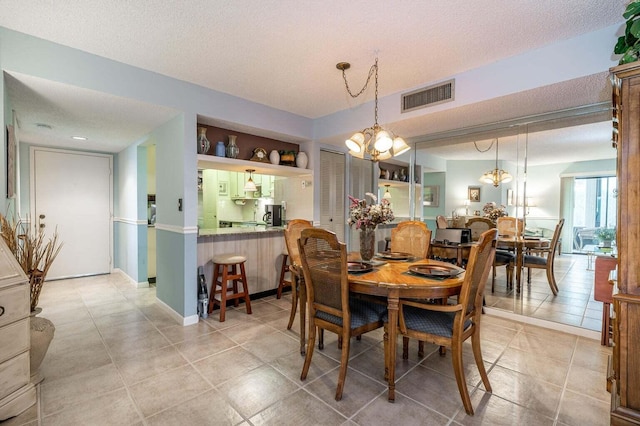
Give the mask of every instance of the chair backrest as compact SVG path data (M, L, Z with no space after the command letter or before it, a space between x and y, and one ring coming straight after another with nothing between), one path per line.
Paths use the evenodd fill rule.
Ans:
M436 224L438 229L448 228L448 222L444 215L437 215L436 218Z
M485 285L494 260L498 232L496 228L492 228L481 235L477 243L471 249L467 265L466 273L458 299L458 303L464 307L464 317L474 316L479 319L482 310L483 298Z
M565 219L563 218L559 220L559 221L555 228L551 243L549 250L549 258L552 259L554 258L558 245Z
M300 237L302 230L313 227L312 222L304 219L294 219L289 221L285 230L284 233L285 242L290 259L290 264L300 266L300 258L297 241Z
M472 241L478 241L481 234L488 230L497 227L490 219L482 217L474 217L469 219L466 223L465 227L471 230Z
M431 240L431 233L426 224L420 221L405 221L399 223L396 228L393 228L391 232L391 244L390 246L392 251L409 253L418 258L426 258L428 254Z
M315 317L316 311L322 311L341 318L345 326L350 325L350 317L348 295L349 294L346 245L339 242L335 233L319 228L307 228L302 231L298 244L301 262L303 270L307 294L308 305L311 312L311 318Z
M523 230L523 220L514 217L507 216L503 217L498 217L497 222L498 235L503 236L522 236Z

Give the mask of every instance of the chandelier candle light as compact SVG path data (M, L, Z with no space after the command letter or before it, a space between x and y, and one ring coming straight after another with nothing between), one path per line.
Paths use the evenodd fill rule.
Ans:
M513 178L511 174L498 167L498 139L495 140L496 146L496 153L495 168L487 172L481 176L479 180L484 183L491 184L495 187L498 187L500 183L506 183L511 182ZM493 144L493 141L488 149L484 151L479 150L474 142L476 149L480 152L485 152L491 148Z
M376 162L380 160L385 160L401 154L411 149L401 137L392 137L393 133L382 128L378 123L378 57L375 62L370 69L365 85L357 94L352 93L348 84L345 71L350 68L350 64L346 62L341 62L336 64L336 68L342 71L342 74L347 91L352 98L356 98L365 91L372 77L375 72L375 116L374 125L352 135L345 143L349 149L351 155L360 158L364 158L366 154L372 162Z

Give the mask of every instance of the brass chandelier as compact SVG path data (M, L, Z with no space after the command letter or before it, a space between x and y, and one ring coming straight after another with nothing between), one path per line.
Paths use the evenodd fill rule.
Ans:
M496 155L495 168L485 173L481 176L479 180L483 183L491 184L495 187L498 187L500 183L506 183L511 182L513 178L511 174L503 169L499 169L498 164L498 139L495 140L496 146ZM492 148L493 142L486 151L480 151L474 141L475 148L480 152L485 152Z
M371 67L364 87L356 94L352 93L348 84L345 71L350 68L350 64L346 62L341 62L336 64L336 68L342 71L342 74L347 91L352 98L356 98L366 90L372 77L375 72L375 116L374 125L352 135L345 143L349 149L351 155L360 158L365 158L367 155L371 161L375 162L388 159L401 154L411 149L402 138L397 136L381 127L378 123L378 58L376 57L375 63Z

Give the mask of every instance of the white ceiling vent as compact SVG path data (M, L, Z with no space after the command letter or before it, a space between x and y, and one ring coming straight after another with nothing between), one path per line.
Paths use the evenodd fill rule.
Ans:
M402 113L411 111L433 105L454 100L455 79L451 79L451 80L407 93L403 94L401 98L402 100L401 111Z

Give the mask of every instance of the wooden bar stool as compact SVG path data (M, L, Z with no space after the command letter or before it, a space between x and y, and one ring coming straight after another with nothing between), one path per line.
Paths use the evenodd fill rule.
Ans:
M279 282L277 290L277 299L281 299L283 289L286 287L291 287L292 283L292 280L286 278L286 273L290 272L288 261L289 257L288 253L285 249L282 254L282 262L280 272Z
M220 323L225 321L226 306L228 300L234 300L234 306L238 306L240 299L244 299L246 306L247 314L252 314L244 263L247 261L245 256L233 254L221 254L213 257L214 268L212 284L212 290L210 296L208 310L210 315L217 303L220 307ZM242 283L242 290L240 293L238 283ZM238 265L240 269L240 273L238 273Z

